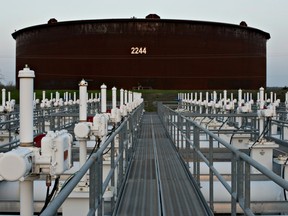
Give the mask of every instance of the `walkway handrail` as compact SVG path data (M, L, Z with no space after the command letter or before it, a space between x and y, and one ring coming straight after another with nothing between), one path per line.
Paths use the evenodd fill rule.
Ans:
M45 122L50 122L50 130L59 130L64 129L73 125L78 121L79 115L79 105L68 105L66 106L57 107L43 108L38 108L34 110L34 117L35 136L36 136L45 132ZM12 136L13 135L13 131L17 131L19 127L19 112L14 111L9 113L1 114L0 131L9 131L9 142L0 144L0 152L8 151L18 146L19 140ZM99 102L95 102L95 107L99 106ZM60 117L63 120L68 119L65 121L59 121ZM89 108L88 111L89 113ZM95 110L94 111L95 114Z
M41 215L45 216L49 216L55 214L60 207L83 177L86 172L90 169L89 172L90 177L89 180L90 189L89 190L89 203L90 203L88 215L95 215L95 212L97 209L102 207L101 204L105 190L108 184L102 184L110 181L113 175L108 175L102 183L102 173L97 173L97 169L101 172L102 168L96 166L102 166L102 157L103 153L111 143L113 146L116 135L123 133L121 132L127 133L127 126L129 121L129 129L131 133L137 133L136 128L139 122L142 115L144 105L143 103L133 111L120 125L108 138L101 143L100 147L96 152L92 154L86 162L73 177L58 194L55 198L43 212ZM128 144L126 140L121 140L119 144L120 149L118 158L122 157L123 160L124 148L124 142ZM116 165L111 167L111 170L115 171ZM114 146L110 147L114 148ZM118 161L119 163L122 161ZM128 152L125 153L128 154Z
M236 202L247 215L254 215L250 207L250 165L259 171L264 175L284 189L288 191L288 182L250 157L233 146L215 134L188 118L166 106L158 102L158 113L164 124L166 129L166 130L173 141L173 134L179 138L179 132L189 146L190 144L195 151L202 159L210 169L210 179L209 177L210 185L210 206L213 210L213 190L211 193L211 186L213 188L213 175L215 175L231 195L232 200L231 211L231 215L236 215ZM213 166L213 139L217 141L231 151L232 155L232 174L231 187L223 177ZM199 147L199 142L200 131L202 131L209 136L209 153L208 158L206 158ZM193 160L194 164L194 174L200 185L200 174L199 157L197 161ZM170 115L177 116L177 123L172 122ZM191 125L193 128L193 141L190 140L190 130ZM186 129L185 133L181 126L185 126ZM185 119L185 124L179 124L179 122L183 123ZM171 130L174 126L175 130ZM187 137L187 130L189 135Z

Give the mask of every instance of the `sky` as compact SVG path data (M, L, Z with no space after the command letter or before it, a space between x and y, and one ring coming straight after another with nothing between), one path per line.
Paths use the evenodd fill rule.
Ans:
M50 18L56 18L58 22L65 21L93 19L126 18L136 17L137 18L145 18L146 15L153 13L158 14L163 19L197 20L236 24L238 25L241 21L245 21L249 26L270 33L271 38L267 42L267 87L281 87L288 86L288 29L287 25L288 17L288 0L192 0L106 0L102 1L96 0L51 0L47 1L35 0L23 0L17 1L1 0L0 23L0 81L5 84L15 83L15 41L11 35L14 31L35 25L46 24Z

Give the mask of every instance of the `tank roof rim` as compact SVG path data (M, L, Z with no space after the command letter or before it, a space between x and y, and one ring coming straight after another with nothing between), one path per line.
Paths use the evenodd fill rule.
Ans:
M28 31L34 29L50 27L57 26L71 25L75 24L94 23L99 23L103 22L107 23L114 22L149 22L149 23L154 22L159 22L164 23L162 22L171 23L192 23L196 24L217 25L223 25L227 27L232 27L242 29L246 29L257 32L264 35L267 40L271 38L270 34L269 33L254 27L246 26L248 27L235 24L219 22L209 21L198 20L176 19L157 19L135 18L110 18L108 19L95 19L77 20L61 21L56 23L50 24L47 23L43 24L35 25L23 28L11 34L14 39L16 40L17 36L23 32Z

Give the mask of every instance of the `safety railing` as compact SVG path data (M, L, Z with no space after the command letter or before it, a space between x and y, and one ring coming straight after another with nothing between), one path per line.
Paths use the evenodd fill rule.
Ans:
M73 105L69 105L58 107L43 108L37 107L34 111L34 136L50 131L65 129L72 126L78 122L79 116L79 107L78 103ZM19 145L19 112L14 112L1 114L0 129L0 152L4 152L9 151ZM99 102L94 102L89 104L87 111L89 113L95 113L99 112ZM6 137L2 139L2 135Z
M214 211L214 188L213 179L215 175L229 193L231 196L231 215L237 215L237 203L246 215L254 215L251 209L250 195L251 191L250 184L251 186L251 168L253 167L266 177L280 186L284 190L288 190L288 182L273 172L254 160L246 154L240 151L229 143L207 129L186 117L166 106L161 103L158 103L158 113L170 137L176 146L180 136L183 138L186 144L185 148L190 148L194 150L192 151L193 157L193 176L200 186L200 177L201 173L200 166L200 161L205 163L209 168L209 200L210 208ZM218 142L231 152L231 182L227 182L224 176L215 168L213 158L214 158L213 145L214 141ZM205 133L208 137L209 142L208 153L204 155L200 147L200 133ZM184 146L178 146L179 148Z
M84 165L79 170L60 191L56 197L43 212L41 215L54 215L77 185L85 174L89 169L89 209L87 209L87 215L101 215L105 214L103 196L108 186L116 187L117 193L113 193L113 197L111 199L111 209L113 210L118 197L121 195L125 180L125 176L129 169L130 162L132 157L137 140L139 124L143 113L144 103L142 104L126 117L109 137L102 141L100 147L96 152L91 154ZM110 154L111 160L111 168L104 180L103 177L103 154ZM116 139L119 140L119 148L117 151L115 145ZM118 182L114 182L116 178Z

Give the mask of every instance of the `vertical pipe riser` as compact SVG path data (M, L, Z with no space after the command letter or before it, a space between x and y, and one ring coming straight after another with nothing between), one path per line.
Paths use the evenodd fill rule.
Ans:
M6 90L4 89L2 89L2 107L4 108L5 107L6 99Z
M101 89L101 113L106 113L107 111L107 86L104 84L102 84Z
M88 83L83 79L79 84L79 121L83 121L86 122L87 120L87 89Z
M115 109L117 105L116 106L117 96L117 89L118 88L114 87L112 89L112 109Z
M20 70L18 76L20 80L19 82L20 102L20 145L24 146L28 145L32 146L33 142L33 101L34 81L35 73L27 67L22 70Z
M23 70L20 70L18 75L19 79L20 103L20 146L33 146L33 112L34 82L35 73L26 66ZM22 216L30 216L34 214L33 203L33 181L29 180L25 180L22 182L20 182L20 211Z

